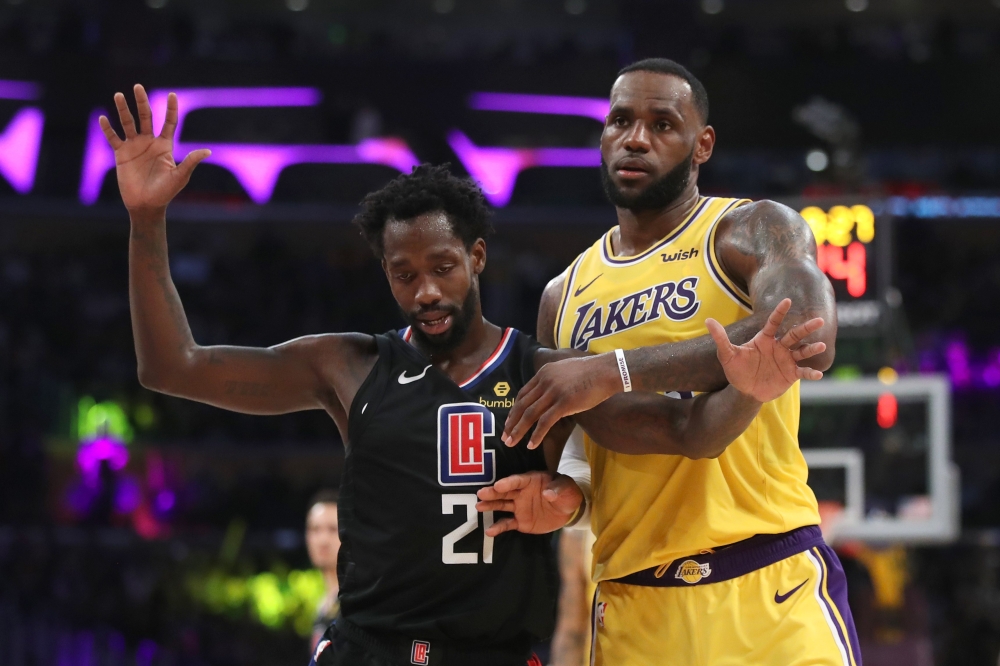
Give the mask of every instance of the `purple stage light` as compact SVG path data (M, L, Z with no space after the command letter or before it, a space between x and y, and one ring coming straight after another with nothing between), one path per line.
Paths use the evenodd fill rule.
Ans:
M495 206L501 207L509 203L518 174L525 169L538 166L553 167L594 167L600 165L600 151L596 148L525 148L477 147L462 131L454 130L448 134L449 144L469 173L482 187L487 200Z
M176 501L176 497L174 491L167 489L165 489L156 494L155 503L157 510L161 513L168 513L174 508Z
M128 450L124 444L109 438L101 438L82 444L78 450L77 461L84 479L91 484L96 481L101 462L106 460L112 470L119 471L125 467L129 458Z
M41 88L38 84L31 82L0 80L0 99L4 99L28 101L38 100L41 95Z
M184 119L189 112L200 108L251 108L274 107L306 107L318 105L322 98L321 92L314 88L283 88L222 88L182 89L174 91L178 100L178 115L175 137L181 136ZM150 93L149 98L153 114L153 128L157 135L162 130L169 91L157 91Z
M964 387L969 386L972 382L973 375L970 363L968 347L964 341L955 339L949 342L946 346L944 354L949 373L953 383L957 387Z
M142 490L139 484L135 479L128 475L124 475L119 478L115 488L114 497L114 507L116 512L123 515L132 513L140 505L142 498Z
M609 111L609 101L605 98L596 98L561 96L481 92L470 95L468 103L471 109L494 111L563 115L571 115L587 117L603 123Z
M33 188L44 122L44 115L40 109L33 107L26 107L17 112L0 136L0 172L19 194L26 194Z
M93 205L98 199L106 172L115 166L114 152L110 147L99 123L100 115L107 115L105 111L97 108L91 112L87 125L87 134L79 194L80 201L86 205Z
M396 138L372 138L355 145L288 145L217 143L194 144L175 140L174 148L175 158L178 162L191 150L208 147L213 154L204 161L226 168L234 175L255 203L263 204L270 200L280 172L287 166L306 163L349 164L380 164L407 173L420 162L404 141ZM180 137L183 121L188 112L198 108L315 106L322 98L318 90L311 88L235 88L231 89L186 89L177 91L179 110L175 136ZM97 120L101 112L96 110L91 116L79 195L82 202L89 205L97 201L106 172L115 166L113 152L104 137ZM168 92L155 92L150 95L154 129L158 133L162 128Z

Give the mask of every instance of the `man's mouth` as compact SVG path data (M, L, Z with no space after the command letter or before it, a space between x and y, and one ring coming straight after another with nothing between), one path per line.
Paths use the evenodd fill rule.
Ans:
M428 335L439 335L448 331L452 323L452 317L451 313L433 313L422 315L416 318L416 323L423 332Z
M621 180L637 180L648 176L651 170L649 166L643 160L633 159L623 159L616 164L616 173Z

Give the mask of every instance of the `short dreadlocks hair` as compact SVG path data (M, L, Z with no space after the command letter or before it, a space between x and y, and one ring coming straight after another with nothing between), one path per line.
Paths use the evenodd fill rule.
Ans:
M361 211L352 219L379 259L384 255L384 227L389 220L407 221L427 213L441 211L445 213L451 225L453 233L462 240L467 249L472 247L477 239L486 238L493 230L491 219L492 212L485 200L481 190L472 180L455 177L449 172L449 164L437 166L423 164L412 169L412 173L399 176L380 189L365 196L361 203Z

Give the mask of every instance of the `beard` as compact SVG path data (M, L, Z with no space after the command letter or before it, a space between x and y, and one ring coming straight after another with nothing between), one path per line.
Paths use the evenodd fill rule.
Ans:
M473 281L461 306L445 306L437 305L432 308L423 308L414 312L401 311L403 317L410 326L412 334L419 346L432 354L444 353L452 350L462 343L467 334L473 318L478 310L479 294L477 286ZM436 335L428 335L419 326L417 317L424 312L429 310L440 311L452 316L452 325L446 332Z
M677 200L689 184L693 161L693 148L688 156L666 174L635 194L624 193L613 181L607 164L602 157L601 166L601 178L605 195L614 206L636 212L664 209Z

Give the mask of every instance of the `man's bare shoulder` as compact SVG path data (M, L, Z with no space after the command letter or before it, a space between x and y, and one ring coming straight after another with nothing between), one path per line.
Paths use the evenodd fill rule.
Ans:
M789 227L800 228L804 225L809 228L799 213L787 205L771 200L765 199L744 204L735 208L726 214L720 222L720 233L726 229L736 231L738 227L750 232L766 228L781 227Z
M720 221L716 239L717 251L721 254L734 251L743 256L756 258L759 262L765 258L774 259L790 254L815 253L815 241L810 228L798 212L788 206L772 200L761 200L739 206L728 213Z

